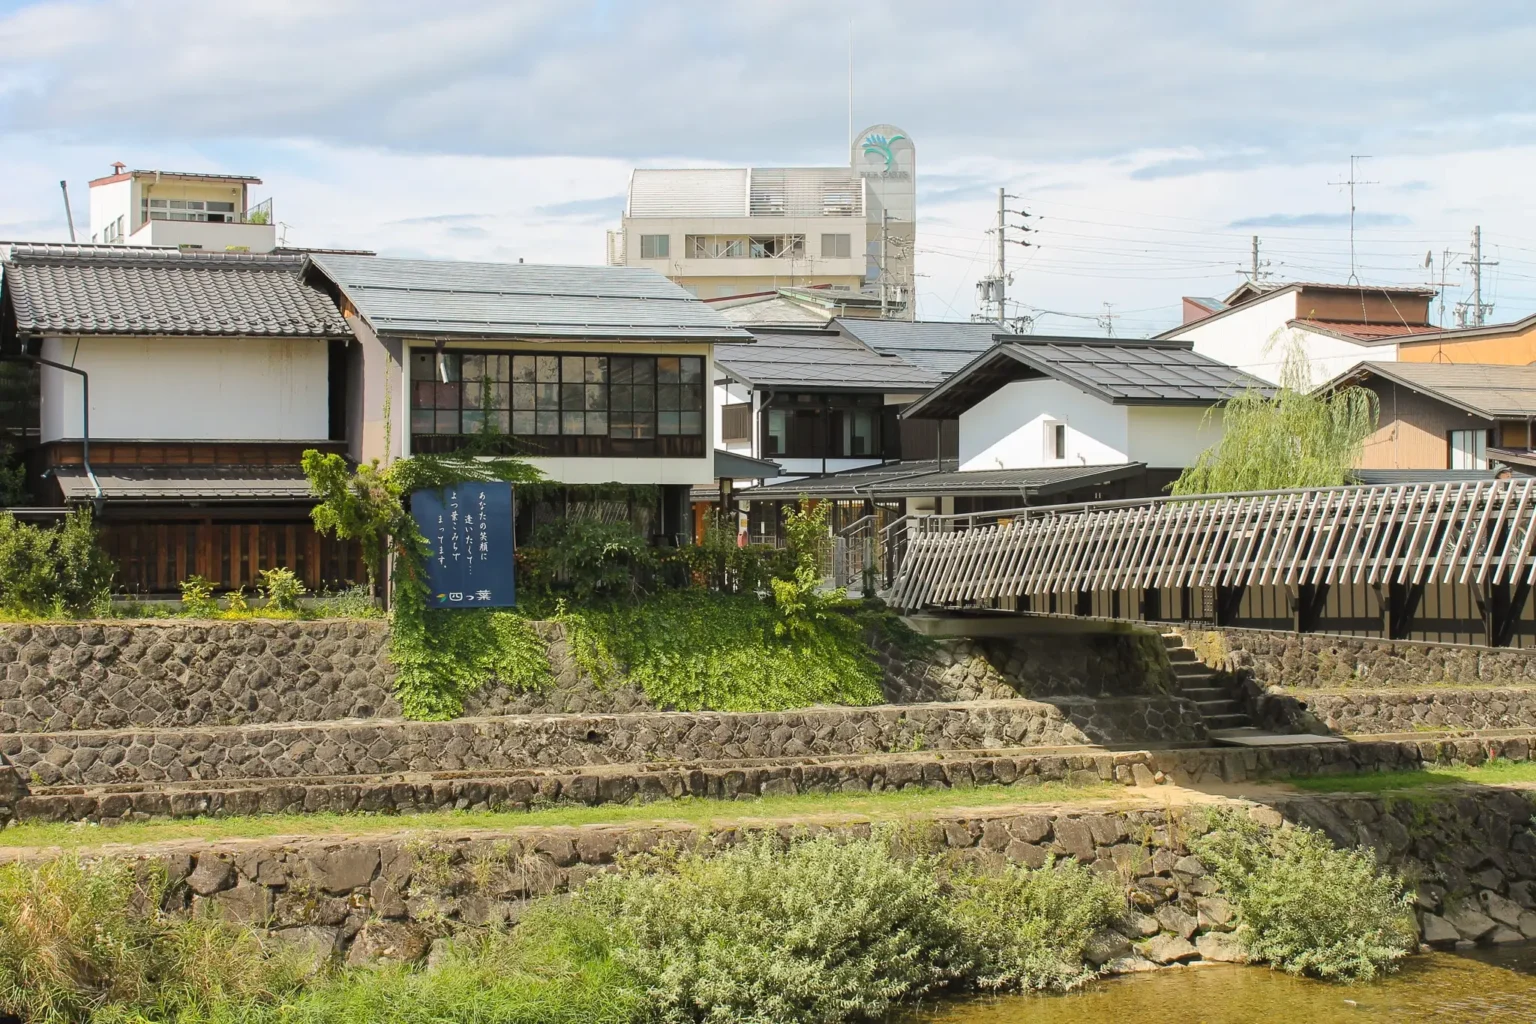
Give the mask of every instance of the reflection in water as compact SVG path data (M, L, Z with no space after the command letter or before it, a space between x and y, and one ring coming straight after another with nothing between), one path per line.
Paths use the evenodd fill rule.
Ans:
M1536 943L1460 955L1437 953L1412 958L1398 974L1371 984L1348 986L1310 981L1255 967L1199 966L1114 978L1066 996L1023 995L951 1004L912 1016L912 1024L1191 1024L1247 1024L1272 1021L1287 1024L1367 1024L1421 1022L1536 1022Z

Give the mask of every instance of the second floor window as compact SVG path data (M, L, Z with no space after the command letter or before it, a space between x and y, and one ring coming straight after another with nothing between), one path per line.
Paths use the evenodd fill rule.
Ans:
M837 258L844 259L851 258L851 234L841 233L843 234L822 234L821 239L821 256L828 259Z
M1487 468L1487 450L1488 430L1458 430L1449 432L1449 469L1483 470Z
M882 426L883 397L878 396L786 394L773 397L773 406L764 410L762 416L762 456L800 458L882 458L886 456Z
M669 236L665 235L640 235L641 259L660 259L669 257Z
M686 255L692 259L739 258L775 259L780 258L803 258L805 254L805 235L739 236L701 235L686 235L685 240Z
M164 199L142 197L141 202L142 220L200 221L207 222L233 222L237 220L234 202Z
M437 352L416 350L411 355L411 431L413 435L472 435L487 430L522 437L566 435L635 440L704 434L704 360L697 356L645 356Z

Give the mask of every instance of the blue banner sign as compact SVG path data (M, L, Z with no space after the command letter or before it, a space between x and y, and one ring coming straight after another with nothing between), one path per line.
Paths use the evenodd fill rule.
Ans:
M428 605L443 608L513 607L515 603L513 490L509 482L498 481L479 483L465 483L438 490L417 490L411 496L411 511L432 553L427 561Z

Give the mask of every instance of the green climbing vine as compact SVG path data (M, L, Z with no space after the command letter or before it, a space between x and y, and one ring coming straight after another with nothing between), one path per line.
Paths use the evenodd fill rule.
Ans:
M520 460L506 456L480 457L475 445L451 456L413 456L381 468L376 461L353 470L340 455L306 450L301 464L319 501L311 516L318 531L360 543L371 589L376 591L392 554L394 563L389 656L396 669L396 691L404 714L411 719L451 719L462 711L464 696L493 679L518 689L534 689L548 681L549 669L544 643L524 617L514 611L485 609L436 610L429 607L425 565L431 550L405 505L410 492L422 489L438 489L467 482L502 480L528 485L543 479L537 470Z

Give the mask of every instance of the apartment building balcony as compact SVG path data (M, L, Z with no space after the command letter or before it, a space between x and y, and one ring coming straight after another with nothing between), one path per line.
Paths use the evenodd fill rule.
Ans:
M210 212L199 210L153 208L148 211L149 217L125 240L132 245L173 246L198 250L266 253L276 248L276 227L273 217L271 201L267 200L243 212L236 211Z

